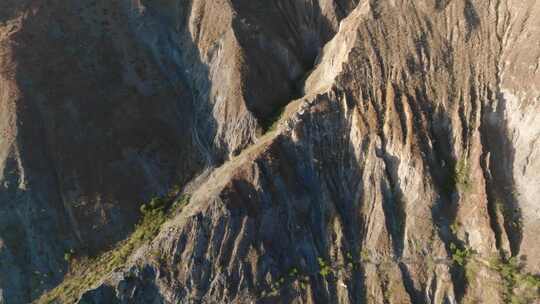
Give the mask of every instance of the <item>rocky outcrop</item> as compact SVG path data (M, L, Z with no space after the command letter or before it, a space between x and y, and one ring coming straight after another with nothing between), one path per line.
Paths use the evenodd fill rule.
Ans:
M526 272L537 273L540 262L535 237L540 228L539 204L534 201L538 190L538 122L540 38L537 1L407 0L369 1L141 1L54 3L11 6L15 13L2 21L1 125L6 135L0 142L4 189L0 194L0 229L2 262L0 278L0 297L9 302L33 298L62 280L65 269L61 253L73 244L88 244L95 253L125 236L138 218L138 202L153 193L165 192L171 184L190 182L191 203L164 224L156 238L135 251L123 267L98 275L103 278L89 290L80 290L80 303L504 303L511 301L534 303L539 298L537 281L522 283L526 275L502 273L500 263L512 265L510 255L522 260ZM29 277L34 270L57 270L37 289ZM58 58L62 60L41 65L40 58ZM273 117L286 105L277 123L270 127ZM29 46L49 46L37 55ZM18 248L18 239L24 239L25 248Z

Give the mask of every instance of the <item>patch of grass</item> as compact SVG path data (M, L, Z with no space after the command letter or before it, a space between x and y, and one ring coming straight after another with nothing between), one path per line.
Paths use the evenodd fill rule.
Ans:
M188 204L190 198L187 194L175 200L176 194L169 193L166 197L153 199L147 204L143 204L140 209L142 214L142 218L136 226L132 234L125 240L121 242L113 249L102 254L95 258L86 258L72 263L74 268L61 284L38 299L35 303L73 303L77 301L83 291L87 290L97 283L107 274L123 266L134 251L152 240L158 233L162 224L168 219L179 212L184 206ZM66 257L72 260L72 255L71 253Z

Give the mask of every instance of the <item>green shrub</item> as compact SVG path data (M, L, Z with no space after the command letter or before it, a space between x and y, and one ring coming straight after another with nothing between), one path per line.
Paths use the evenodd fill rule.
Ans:
M289 272L289 276L293 278L297 277L299 273L297 268L294 267L290 269Z
M70 250L64 253L64 260L69 263L72 259L75 253L74 249L70 249Z
M333 272L331 268L324 260L324 259L319 257L318 259L319 267L319 274L325 278L330 274L334 273Z
M450 243L450 248L453 262L460 266L465 266L465 265L471 257L473 253L473 251L468 248L462 248L464 249L459 248L456 244L452 243Z

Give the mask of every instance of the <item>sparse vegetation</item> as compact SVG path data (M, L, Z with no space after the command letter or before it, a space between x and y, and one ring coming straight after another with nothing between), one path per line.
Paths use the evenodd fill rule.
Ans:
M349 267L351 269L355 267L355 262L351 253L349 251L346 255L347 267Z
M478 275L481 265L476 259L472 258L471 258L465 266L465 276L467 280L468 284L470 284L474 281L475 281Z
M456 221L450 225L450 229L451 231L454 236L458 234L460 226L461 226L459 222Z
M319 270L319 274L324 278L333 273L333 271L328 263L326 263L324 259L320 257L318 258Z
M516 304L522 304L531 303L531 299L535 299L540 298L540 276L523 273L521 267L515 258L505 260L499 258L491 260L489 263L473 250L473 249L454 243L450 243L451 262L458 266L463 270L468 283L476 280L482 267L488 267L500 273L504 283L504 289L505 303ZM298 283L297 287L301 290L306 290L309 285L310 276L315 276L320 275L325 280L329 279L329 276L343 270L352 271L356 270L358 266L364 263L373 263L380 266L383 272L388 272L390 268L388 268L390 261L379 262L378 259L371 259L367 250L360 251L360 262L355 262L352 253L346 253L344 263L336 263L328 262L322 257L317 257L318 271L310 273L305 272L296 267L290 267L286 275L282 276L270 284L270 288L262 291L260 296L265 297L277 296L280 290L289 284ZM432 256L426 256L426 263L429 272L434 271L438 262ZM386 298L392 297L400 292L399 288L389 283ZM445 264L449 259L444 259Z
M361 262L364 263L369 263L371 261L369 253L366 249L363 249L361 252Z
M278 109L270 118L266 119L262 122L263 130L264 128L264 133L272 132L272 131L276 130L277 127L282 117L285 110L285 107Z
M470 176L470 168L467 162L466 158L463 157L456 161L450 160L449 163L447 176L442 186L442 190L449 195L456 191L460 191L464 193L469 192L472 188L472 182Z
M69 263L72 259L75 253L74 249L71 249L67 251L64 254L64 260Z
M464 192L470 191L472 187L472 183L470 179L470 168L465 158L460 158L462 159L458 160L454 167L453 180L454 184L456 188Z
M154 198L147 204L141 205L142 218L135 228L132 234L124 241L120 243L113 249L95 258L85 258L73 262L73 268L64 281L54 289L42 296L36 303L72 303L77 300L81 292L89 288L101 279L106 274L124 265L131 254L138 248L152 240L158 233L162 224L189 202L189 195L183 195L175 200L177 193L170 193L162 198ZM73 260L73 252L70 251L64 255L65 259Z
M352 253L345 253L344 259L345 259L344 263L337 263L327 262L324 258L320 257L317 258L318 270L313 272L307 272L297 267L292 267L287 271L288 275L280 277L271 283L268 289L264 290L260 293L262 297L269 297L276 296L279 292L280 289L291 284L298 283L297 287L302 290L306 290L308 288L310 280L310 276L314 276L321 275L324 281L329 278L327 277L341 270L353 271L355 269L361 264L354 261Z
M499 212L502 214L505 221L508 221L507 224L510 228L518 230L522 229L522 221L521 212L519 212L519 207L504 203L503 199L497 198L495 204L498 213Z
M524 273L521 265L516 257L506 258L495 257L489 263L490 267L500 273L504 287L504 295L506 303L517 304L527 304L536 299L540 298L540 276Z
M298 269L295 267L294 267L290 269L289 273L289 277L292 277L293 278L297 276L298 274Z
M459 247L455 244L454 243L450 243L450 248L452 256L452 261L458 265L464 267L472 256L474 252L470 249L465 247L463 249Z

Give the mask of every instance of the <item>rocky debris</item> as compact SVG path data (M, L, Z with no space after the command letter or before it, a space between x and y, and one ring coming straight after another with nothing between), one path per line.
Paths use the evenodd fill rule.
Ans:
M539 302L539 278L524 273L537 273L540 262L536 237L540 227L539 205L535 200L538 189L539 88L540 32L538 1L406 0L356 1L149 1L94 2L99 14L77 2L23 5L2 21L2 70L1 128L8 134L0 143L4 186L0 199L7 207L0 209L0 256L3 260L0 277L0 298L9 303L35 297L62 280L64 269L31 294L30 270L63 268L59 253L71 243L89 243L98 251L125 235L138 217L136 200L164 190L175 182L184 183L204 172L189 188L192 196L186 208L163 224L156 238L137 249L122 267L106 273L95 273L102 278L88 290L78 290L80 303L476 303ZM90 18L111 13L102 31L75 17L60 21L60 36L84 32L36 56L27 46L50 46L59 33L39 26L78 9ZM13 239L39 240L49 258L16 247ZM57 58L82 40L86 47L50 65L38 64L39 58ZM33 210L42 205L49 206L43 217L37 218ZM69 34L62 22L82 28ZM44 303L64 283L38 300ZM71 203L84 198L85 206L75 208ZM281 113L278 121L268 128L275 113ZM25 247L37 246L36 241L26 241ZM60 295L56 302L69 302Z

